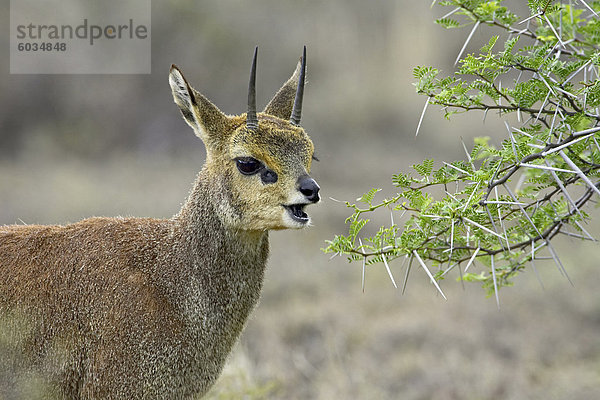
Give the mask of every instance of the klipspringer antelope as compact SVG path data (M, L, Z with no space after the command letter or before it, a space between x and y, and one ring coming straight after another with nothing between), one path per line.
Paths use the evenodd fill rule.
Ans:
M203 395L213 385L259 297L269 250L268 231L306 227L310 220L304 207L319 201L319 185L309 175L314 154L313 143L300 124L305 77L306 51L291 78L284 84L262 112L255 111L256 48L251 70L247 114L227 116L188 83L177 66L171 66L169 81L174 99L184 118L206 146L206 160L182 209L170 219L134 218L92 218L64 226L18 225L0 226L0 313L4 324L1 328L19 338L15 343L14 369L42 376L49 397L72 399L180 399Z

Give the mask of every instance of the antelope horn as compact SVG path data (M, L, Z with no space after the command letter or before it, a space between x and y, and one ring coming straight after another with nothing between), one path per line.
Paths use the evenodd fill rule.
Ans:
M251 69L249 85L248 92L248 106L246 126L249 130L255 131L258 127L258 121L256 109L256 70L257 58L258 46L256 46L254 52L253 60Z
M301 69L297 89L292 112L291 114L290 121L293 125L299 126L300 124L303 97L305 80L306 60L306 47L304 45L302 58Z

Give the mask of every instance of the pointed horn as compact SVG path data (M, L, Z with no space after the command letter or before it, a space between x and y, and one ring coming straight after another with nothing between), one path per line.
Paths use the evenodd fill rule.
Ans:
M306 46L304 46L303 51L301 67L300 75L297 88L293 109L291 114L290 121L293 125L299 126L300 124L303 97L305 80L306 60Z
M256 109L256 70L257 58L258 46L256 46L254 52L253 60L251 69L249 85L248 92L248 106L246 126L249 130L257 130L258 126L258 121Z

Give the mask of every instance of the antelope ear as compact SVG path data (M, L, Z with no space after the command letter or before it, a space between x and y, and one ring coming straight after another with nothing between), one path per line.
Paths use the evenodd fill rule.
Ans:
M278 117L285 120L289 120L292 112L301 70L302 60L300 60L293 74L278 91L267 105L263 111L264 113Z
M201 94L191 87L177 66L172 64L170 69L169 80L174 100L181 112L185 120L192 128L197 136L203 140L207 145L215 141L221 135L227 131L228 117L223 113L212 103Z

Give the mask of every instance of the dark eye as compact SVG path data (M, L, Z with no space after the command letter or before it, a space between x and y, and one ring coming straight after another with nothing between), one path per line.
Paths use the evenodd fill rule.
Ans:
M245 157L243 158L239 158L235 159L237 167L240 172L245 175L251 175L255 174L265 167L263 165L260 161L250 157Z

